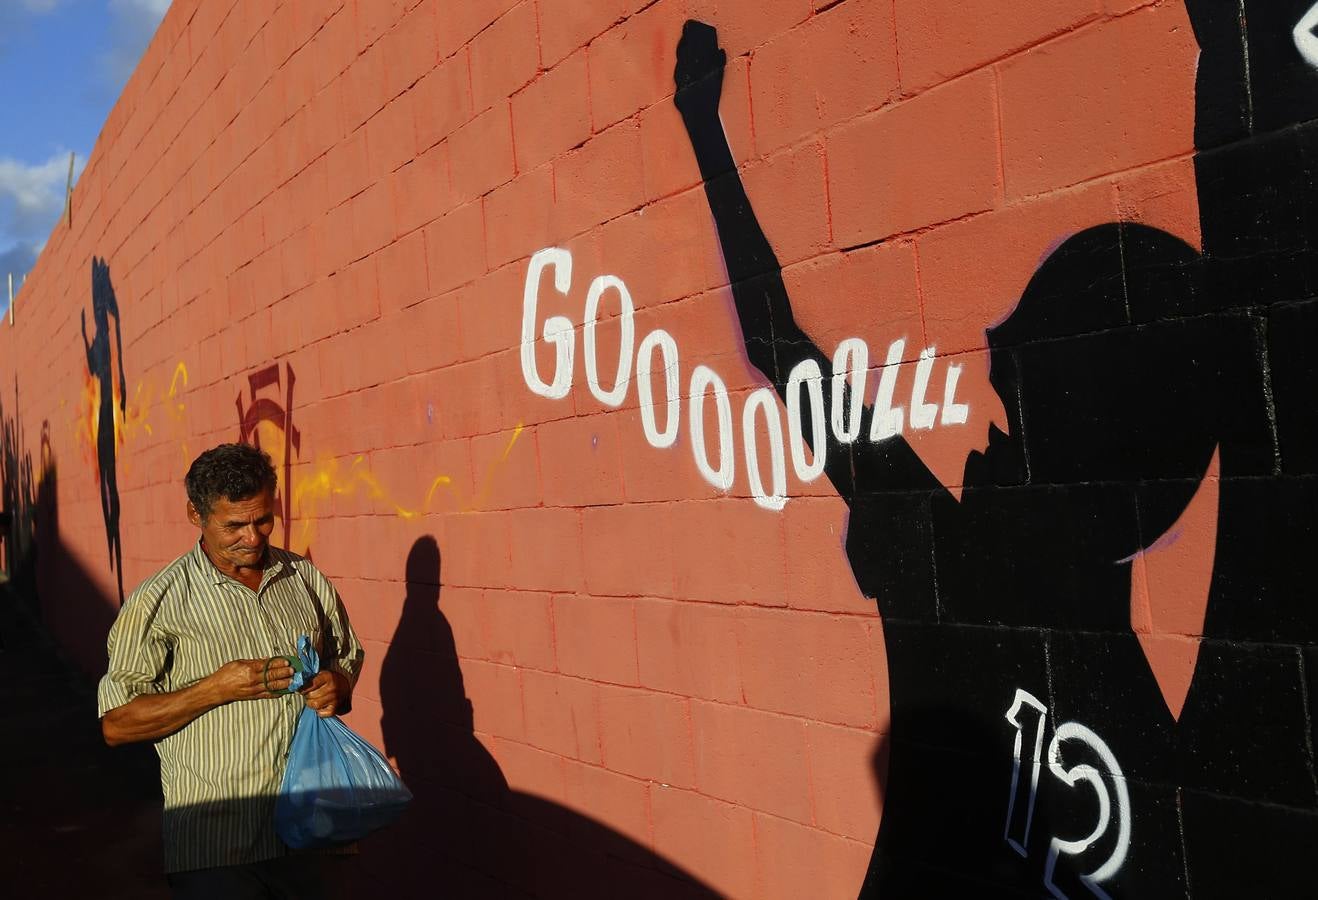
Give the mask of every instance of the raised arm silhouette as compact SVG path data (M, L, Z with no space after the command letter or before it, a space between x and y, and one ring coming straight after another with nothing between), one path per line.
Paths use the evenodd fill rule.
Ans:
M120 606L124 600L122 565L122 541L120 533L120 501L117 487L116 446L113 363L116 358L119 364L118 393L119 413L124 414L126 406L126 383L123 368L123 353L120 314L107 262L94 257L92 261L92 292L95 335L88 341L85 310L82 314L82 335L89 373L98 380L99 398L96 435L100 498L106 533L110 565L116 573ZM115 352L111 355L109 318L114 318Z

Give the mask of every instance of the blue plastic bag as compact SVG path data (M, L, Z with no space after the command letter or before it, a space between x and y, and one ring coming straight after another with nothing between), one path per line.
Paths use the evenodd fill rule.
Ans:
M337 716L321 717L309 707L304 707L296 726L275 811L276 832L283 842L294 849L326 846L353 841L396 821L413 796L376 748L352 732ZM298 639L298 652L303 670L295 674L291 691L303 687L319 670L319 657L305 634Z

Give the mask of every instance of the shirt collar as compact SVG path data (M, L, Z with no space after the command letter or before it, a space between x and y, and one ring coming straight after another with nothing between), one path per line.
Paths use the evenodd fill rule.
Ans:
M189 556L195 573L217 585L229 582L233 579L221 572L210 559L203 548L199 538ZM278 574L283 569L285 564L276 548L271 545L267 545L267 563L263 572L262 583L266 583Z

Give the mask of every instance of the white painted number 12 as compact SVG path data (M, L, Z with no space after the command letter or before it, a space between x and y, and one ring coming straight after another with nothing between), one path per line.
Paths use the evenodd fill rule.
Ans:
M1047 751L1048 771L1055 778L1072 789L1083 783L1093 790L1098 803L1098 822L1087 836L1072 841L1051 835L1044 871L1044 885L1053 897L1066 899L1067 895L1054 883L1053 878L1059 856L1077 856L1084 853L1111 829L1115 815L1117 832L1115 848L1106 861L1094 871L1077 876L1094 897L1110 900L1110 896L1100 885L1119 872L1129 849L1131 834L1131 819L1128 787L1118 762L1107 744L1089 728L1076 722L1067 722L1057 726ZM1041 753L1048 710L1046 706L1028 691L1017 689L1013 703L1004 716L1016 730L1011 781L1004 838L1010 847L1022 857L1028 856L1028 845L1042 765ZM1077 764L1068 769L1062 764L1061 747L1068 742L1076 742L1085 746L1101 764L1102 770L1090 764ZM1028 783L1022 781L1023 749L1028 738L1030 747Z

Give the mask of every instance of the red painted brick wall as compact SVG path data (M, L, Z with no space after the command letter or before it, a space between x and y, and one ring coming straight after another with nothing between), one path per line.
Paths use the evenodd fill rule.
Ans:
M188 548L181 475L200 449L241 436L240 414L262 398L290 417L247 431L276 457L289 514L275 538L312 557L340 588L369 657L349 724L387 746L389 715L425 719L428 692L470 700L472 728L435 748L464 747L507 780L491 827L463 781L399 760L453 805L478 844L534 819L527 841L593 842L544 808L598 823L640 854L631 870L697 880L722 893L747 897L854 896L864 879L882 809L890 708L883 622L847 563L848 508L824 479L806 485L787 462L787 505L770 511L752 499L740 418L749 394L766 383L747 361L717 234L673 92L677 42L689 17L713 24L728 57L720 114L750 199L778 258L797 318L826 354L849 336L866 340L875 378L889 342L906 337L905 361L936 347L930 398L955 364L968 422L907 435L938 481L959 496L964 462L1005 414L989 380L986 329L1010 314L1043 258L1080 229L1113 221L1147 223L1199 246L1194 150L1196 43L1183 3L1145 0L657 0L283 0L176 0L110 117L72 197L72 222L58 225L0 335L4 410L32 461L42 611L89 671L97 672L117 595L100 504L95 393L78 332L91 302L91 258L107 261L120 313L126 392L116 426L124 589ZM617 276L635 303L635 340L663 328L679 348L682 417L675 446L658 450L646 439L635 385L614 408L587 388L582 319L588 286L597 275ZM1173 551L1137 562L1131 618L1170 710L1178 714L1195 667L1216 509L1200 505ZM562 400L535 396L522 372L523 294L531 255L554 246L572 254L567 296L542 277L533 336L540 377L551 380L555 357L539 330L555 314L576 326L571 388ZM726 493L700 475L692 452L687 379L697 364L713 368L731 393L735 474ZM406 583L408 553L428 534L441 549L439 602ZM476 848L445 862L475 885L510 876L506 857ZM607 294L598 331L600 382L610 387L618 358L617 294ZM422 685L395 714L380 678L391 652ZM439 861L453 844L449 821L416 839ZM707 451L717 459L714 403L705 403ZM531 883L552 894L551 864L539 860ZM405 599L423 604L419 628L403 628ZM52 466L57 476L40 505L36 485ZM506 798L547 800L532 811ZM771 480L760 434L761 481Z

